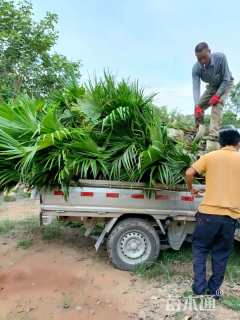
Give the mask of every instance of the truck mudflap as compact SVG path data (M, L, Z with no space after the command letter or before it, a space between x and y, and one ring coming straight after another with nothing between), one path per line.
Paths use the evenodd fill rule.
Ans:
M179 250L181 247L187 236L192 234L194 230L195 226L195 221L190 221L184 220L182 221L174 220L169 224L168 229L168 241L171 248L175 250ZM236 241L240 241L240 221L239 219L235 233L235 237L234 237Z
M97 252L100 246L104 240L105 237L107 233L109 233L114 225L118 219L119 218L112 218L105 226L102 232L98 238L95 244L95 248Z
M175 250L179 250L181 247L188 234L192 234L194 229L195 223L194 221L172 221L169 226L168 229L168 241L171 248Z

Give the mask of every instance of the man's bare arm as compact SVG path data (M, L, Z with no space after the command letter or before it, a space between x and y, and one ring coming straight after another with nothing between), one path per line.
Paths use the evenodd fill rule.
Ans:
M192 80L193 96L195 106L199 104L200 94L201 83L200 78L198 74L195 69L197 68L194 65L192 72Z
M193 182L194 178L197 173L197 171L192 167L191 167L187 169L186 174L186 182L188 190L194 195L198 195L198 189L197 191L194 187L193 189Z

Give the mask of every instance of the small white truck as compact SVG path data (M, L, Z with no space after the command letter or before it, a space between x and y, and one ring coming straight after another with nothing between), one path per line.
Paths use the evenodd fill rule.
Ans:
M43 193L40 198L41 204L41 210L40 217L43 224L50 223L55 216L61 220L82 221L86 228L85 236L89 236L97 224L102 223L104 227L96 242L95 246L96 251L106 238L107 246L109 256L114 266L123 270L133 270L138 265L144 263L150 263L157 259L161 248L170 247L175 250L179 250L185 240L191 240L195 222L195 214L202 198L195 198L186 190L184 186L180 186L174 191L165 189L160 185L153 189L147 188L141 183L133 183L113 181L89 180L79 180L79 187L70 187L69 194L67 201L64 198L63 192L58 189ZM197 186L200 188L204 191L204 186ZM239 234L235 236L240 240Z

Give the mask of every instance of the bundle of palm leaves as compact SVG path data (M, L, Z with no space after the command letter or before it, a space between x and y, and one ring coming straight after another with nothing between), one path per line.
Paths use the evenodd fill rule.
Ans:
M51 97L42 102L24 96L10 103L0 105L0 189L8 188L20 181L31 187L35 187L40 190L57 186L61 187L67 196L69 185L78 183L79 179L106 179L128 181L140 181L152 186L156 183L161 183L169 187L184 182L184 172L195 156L183 141L173 141L167 134L167 128L160 123L152 102L154 96L146 96L137 83L123 80L117 82L113 76L105 73L102 79L95 79L81 86L74 80L67 84L65 90L53 93Z

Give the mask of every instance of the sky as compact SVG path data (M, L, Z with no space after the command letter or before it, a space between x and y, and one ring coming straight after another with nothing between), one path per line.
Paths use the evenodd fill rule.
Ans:
M165 105L172 109L176 109L187 114L192 113L193 105L191 79L191 70L195 61L194 48L198 42L207 41L213 51L224 52L227 56L230 67L236 82L240 80L240 43L239 39L240 21L240 0L203 0L199 1L189 0L119 0L32 0L36 20L42 18L47 11L56 13L59 18L57 29L59 33L59 38L54 50L59 53L66 55L70 60L81 60L82 65L81 70L83 80L94 75L101 76L104 69L108 69L119 77L138 79L141 86L149 93L158 93L154 101L159 105Z

